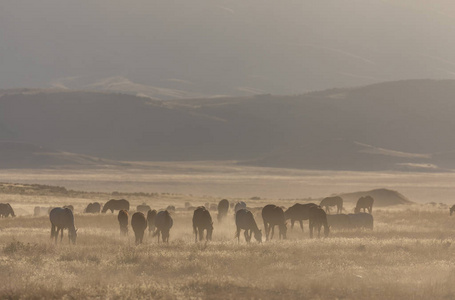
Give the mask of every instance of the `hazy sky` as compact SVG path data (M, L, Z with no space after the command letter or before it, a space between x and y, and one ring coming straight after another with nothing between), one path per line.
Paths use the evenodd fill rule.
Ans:
M73 1L51 0L1 0L0 8L0 88L65 86L75 88L89 87L134 90L139 92L175 95L200 95L267 93L291 94L327 88L367 84L382 81L412 78L455 78L455 5L454 1L382 0L287 0L283 1L269 0L137 0L129 1L107 0L83 0ZM176 88L182 93L173 94Z

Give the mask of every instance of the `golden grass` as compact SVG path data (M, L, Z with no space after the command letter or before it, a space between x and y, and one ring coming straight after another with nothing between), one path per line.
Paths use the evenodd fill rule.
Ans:
M131 229L128 237L120 237L116 214L87 215L80 213L88 202L105 199L109 195L93 194L72 196L3 194L3 202L7 197L22 213L19 217L0 219L0 298L51 298L168 299L379 299L455 299L455 217L450 218L447 210L416 205L408 208L374 209L375 229L371 231L333 231L328 239L308 239L307 223L303 234L298 226L288 233L288 240L246 244L242 234L239 245L234 238L235 228L232 213L223 225L216 222L212 242L195 244L191 226L192 211L180 211L173 213L174 223L169 244L159 244L146 233L145 244L134 246L134 236ZM77 246L69 245L66 230L63 243L55 245L50 239L50 225L48 217L31 217L33 206L39 204L52 205L75 204L75 218L78 229ZM202 198L179 195L161 195L157 197L131 196L132 207L145 201L154 208L161 208L170 203L182 208L188 199L194 205L217 202L219 198ZM263 206L268 201L255 201L252 206ZM257 224L262 227L261 219L256 212ZM216 221L216 214L212 211L212 218Z

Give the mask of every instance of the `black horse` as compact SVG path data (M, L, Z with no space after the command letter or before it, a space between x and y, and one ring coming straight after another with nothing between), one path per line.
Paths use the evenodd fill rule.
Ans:
M0 203L0 217L8 217L10 214L13 218L14 217L16 216L13 209L9 203Z
M314 237L313 236L313 230L315 227L318 231L318 237L320 237L320 235L321 227L324 226L324 233L325 237L328 237L329 233L329 227L328 225L326 212L319 206L314 206L316 207L311 207L309 210L309 224L310 238Z
M239 209L235 215L237 231L236 232L236 236L239 242L240 231L243 229L244 231L245 241L250 242L253 232L255 238L258 242L262 242L262 231L258 227L252 213L246 209Z
M366 197L361 197L357 202L356 206L354 210L355 214L360 213L360 210L363 209L363 212L366 212L366 208L370 214L372 213L372 209L374 201L374 199L370 196L364 196Z
M129 211L130 205L128 201L124 199L117 200L113 199L111 199L103 206L102 213L106 213L108 211L106 210L111 210L112 214L114 211L115 210L124 210Z
M127 211L125 210L120 210L118 214L118 220L120 228L120 234L123 235L127 235L128 233L128 222L129 216Z
M143 238L145 230L147 227L147 222L145 217L143 213L141 212L136 212L132 215L131 222L131 226L135 234L135 241L136 245L140 244L143 242Z
M157 213L155 220L155 224L156 230L153 236L158 236L158 242L159 244L160 234L161 232L163 242L169 242L170 230L172 228L173 224L173 220L170 214L166 209L165 211L161 211Z
M206 239L207 241L211 240L212 236L213 228L213 224L212 219L210 213L204 206L201 206L194 210L193 217L192 222L193 220L193 231L195 235L195 242L197 242L198 232L199 234L199 240L202 241L203 239L204 230L206 230Z
M264 224L264 227L266 235L266 239L268 242L270 230L271 234L270 239L273 239L274 231L275 226L278 226L279 230L279 238L286 239L286 234L287 230L285 214L282 208L272 204L265 206L262 210L262 216Z
M76 243L77 234L77 230L74 224L74 218L73 214L71 210L67 208L58 207L51 210L49 216L51 224L51 239L55 237L55 243L57 243L57 239L59 231L61 231L61 242L63 238L63 230L68 228L68 236L70 241L74 244Z
M286 218L291 220L291 229L293 229L295 221L299 221L302 232L304 231L303 226L303 220L308 220L309 218L309 210L311 207L318 206L318 205L313 203L303 204L302 204L297 203L287 209L284 213Z

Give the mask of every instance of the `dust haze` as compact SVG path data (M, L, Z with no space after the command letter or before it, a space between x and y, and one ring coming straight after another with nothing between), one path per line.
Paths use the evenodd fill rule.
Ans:
M253 0L93 1L0 1L0 299L450 299L455 298L455 226L455 100L455 4L447 0L289 1Z

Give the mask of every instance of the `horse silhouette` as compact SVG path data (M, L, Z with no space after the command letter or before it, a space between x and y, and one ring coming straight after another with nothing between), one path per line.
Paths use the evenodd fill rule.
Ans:
M253 233L256 240L261 243L262 241L262 231L258 227L253 215L249 210L245 209L240 209L236 212L235 217L237 230L235 235L238 239L239 243L240 236L240 232L243 228L244 232L245 240L249 243L251 239Z
M0 203L0 217L8 217L10 214L13 218L14 217L16 216L13 209L9 203Z
M455 210L455 205L453 205L450 209L450 216L452 216L452 214Z
M120 210L118 214L118 220L120 228L120 234L123 235L127 235L128 233L128 217L129 219L128 211L126 210Z
M303 224L303 220L308 220L309 218L309 208L314 206L318 206L319 205L313 203L303 204L301 204L297 203L287 209L284 213L286 219L290 219L291 221L291 229L293 229L295 221L299 221L302 232L304 231Z
M219 202L217 207L218 213L217 218L218 222L222 222L222 221L227 215L229 208L229 201L226 199L224 199Z
M63 230L68 228L68 233L69 241L75 244L77 236L77 230L74 224L74 218L73 214L71 210L67 208L58 207L54 208L50 211L49 217L51 224L51 239L55 237L55 243L57 243L57 239L59 231L61 231L61 242L63 238Z
M157 213L157 211L155 210L149 210L147 213L147 220L149 231L149 235L151 235L155 230L155 220Z
M113 199L111 199L103 206L102 213L106 213L108 211L106 210L111 210L111 213L115 212L113 211L116 210L125 210L129 211L130 205L128 201L124 199L117 200Z
M87 213L100 213L101 209L101 207L100 203L96 202L92 203L89 203L86 208L84 212Z
M363 212L366 212L366 208L370 214L372 213L372 209L374 201L374 199L370 196L366 196L358 199L356 206L354 210L355 214L360 213L360 210L363 209Z
M150 206L145 204L145 203L142 204L137 206L137 207L136 211L146 213L150 210L151 210L151 207Z
M213 225L212 219L210 213L205 207L201 206L194 210L193 217L192 222L193 220L193 231L195 235L195 242L197 242L198 232L199 234L199 240L202 241L203 239L204 230L206 230L206 240L208 241L212 239Z
M158 236L158 244L160 239L160 233L162 236L162 240L167 243L169 242L170 230L172 228L173 224L173 220L170 214L166 209L165 211L161 211L157 213L155 220L155 224L156 230L153 236Z
M341 214L342 213L343 205L343 200L342 198L338 196L333 196L335 197L327 197L322 200L320 204L320 206L324 208L325 206L326 213L330 213L330 207L335 206L337 207L337 214Z
M350 218L350 223L352 228L363 228L373 230L373 224L374 220L372 215L368 213L358 213L354 214L348 214L349 220Z
M313 229L316 228L318 232L318 239L320 236L321 227L324 226L324 233L325 237L328 237L329 233L329 227L327 221L327 216L325 211L319 206L314 206L309 209L309 224L310 238L313 238Z
M147 227L147 222L145 217L143 213L141 212L136 212L132 215L131 222L131 226L135 234L135 241L136 245L138 245L142 243L145 230Z
M271 230L271 234L270 239L273 239L274 231L275 226L278 226L279 230L279 239L286 239L286 233L287 231L285 214L282 208L272 204L270 204L265 206L262 210L262 215L266 237L267 242L269 239L269 234Z

